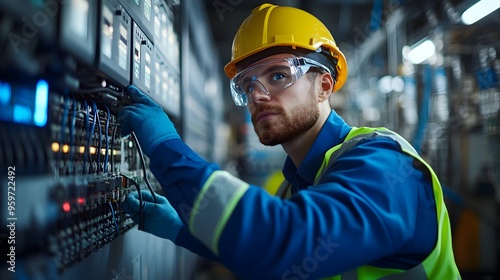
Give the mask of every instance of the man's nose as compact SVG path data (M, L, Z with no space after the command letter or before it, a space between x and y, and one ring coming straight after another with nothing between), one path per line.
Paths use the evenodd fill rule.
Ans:
M250 94L251 96L251 101L257 103L266 102L270 100L270 96L269 92L265 86L260 82L258 80L254 80L252 84L252 90Z

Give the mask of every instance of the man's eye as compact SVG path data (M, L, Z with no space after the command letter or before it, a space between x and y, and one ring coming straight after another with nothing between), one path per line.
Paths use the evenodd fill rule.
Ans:
M254 87L253 83L249 85L248 85L245 90L246 93L252 93L254 91Z
M252 81L247 81L244 83L243 84L242 88L245 93L251 93L253 91L254 87L254 86Z
M283 73L274 73L272 76L272 80L275 80L276 81L284 79L287 76Z

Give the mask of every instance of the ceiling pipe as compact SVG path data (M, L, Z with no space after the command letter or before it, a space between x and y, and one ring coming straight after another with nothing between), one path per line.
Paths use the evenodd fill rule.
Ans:
M349 72L349 76L356 76L359 72L360 69L365 62L376 50L380 48L382 44L386 42L387 34L387 30L389 26L397 26L402 23L405 18L405 13L402 8L398 8L389 16L385 25L385 26L367 36L366 40L357 48L353 51L355 52L350 55L352 57L349 64L348 61Z

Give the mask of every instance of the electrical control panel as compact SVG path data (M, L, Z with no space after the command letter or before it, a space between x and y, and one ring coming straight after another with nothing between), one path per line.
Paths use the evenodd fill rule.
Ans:
M61 4L59 8L59 15L60 19L58 43L61 50L69 55L69 59L73 59L81 61L84 64L89 65L93 64L96 54L97 40L97 36L95 31L97 27L97 18L98 0L73 0L71 1L65 1L64 5ZM39 17L34 13L33 19ZM55 20L54 16L48 20ZM41 11L43 11L44 5Z
M104 0L101 2L100 25L100 40L99 65L99 69L102 74L108 76L112 79L117 82L119 86L127 86L130 82L130 62L129 64L131 44L132 19L125 9L115 0Z
M138 25L134 22L132 27L133 37L133 68L132 83L138 87L142 91L151 94L153 78L154 76L153 74L154 68L152 68L152 62L154 50L154 46L152 42L146 35Z
M0 143L0 184L3 190L0 194L0 261L0 279L178 279L185 256L171 242L136 230L137 226L120 206L126 195L141 189L162 193L161 187L149 170L149 159L143 155L134 136L124 138L117 115L120 107L126 105L125 88L132 83L163 107L177 128L181 123L178 27L173 24L179 4L166 0L128 0L8 1L0 0ZM153 270L144 267L145 263L154 262L159 258L164 262Z

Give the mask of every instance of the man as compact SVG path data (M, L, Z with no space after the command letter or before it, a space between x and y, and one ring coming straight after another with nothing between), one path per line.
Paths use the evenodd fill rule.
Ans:
M231 81L232 98L238 106L248 106L256 133L264 145L281 145L288 155L282 171L286 180L278 190L278 196L271 196L261 188L246 183L201 158L181 141L171 122L159 107L132 86L127 90L136 104L124 108L119 115L124 136L134 130L146 155L151 159L150 168L160 183L167 199L157 195L157 204L149 193L142 191L143 209L143 230L170 240L198 254L220 262L239 276L250 279L314 279L330 277L336 279L461 279L452 252L449 220L438 179L432 170L403 138L387 129L351 128L330 108L329 99L332 92L341 88L347 77L347 64L330 33L317 18L299 9L265 4L256 8L240 27L234 39L232 59L224 69ZM126 197L123 207L136 222L140 222L138 193Z

